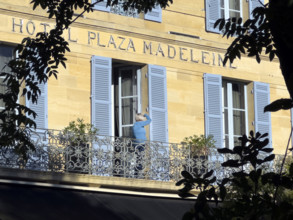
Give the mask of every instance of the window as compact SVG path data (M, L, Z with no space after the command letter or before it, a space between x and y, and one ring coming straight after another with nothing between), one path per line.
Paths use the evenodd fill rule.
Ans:
M94 8L96 10L103 11L115 14L126 16L130 17L139 18L140 16L136 10L130 8L126 11L123 10L123 2L126 0L118 0L118 4L114 6L108 6L107 8L107 0L103 0L103 1L96 4ZM158 5L149 12L145 14L144 15L144 19L147 20L158 22L162 22L162 10L160 6ZM92 0L92 4L93 3L97 2L97 0Z
M232 148L238 143L238 137L248 133L248 123L254 126L254 131L262 134L267 133L269 134L270 144L271 146L271 118L269 112L264 113L263 108L270 103L270 91L269 84L258 82L253 82L246 84L240 82L227 80L222 80L221 75L209 74L204 74L204 90L205 134L208 135L213 135L216 142L216 146L219 148L227 147ZM248 114L252 114L251 121L248 122ZM248 105L251 110L248 113ZM251 88L248 92L248 85ZM248 104L247 100L251 100Z
M238 17L236 18L242 17L242 12L241 8L242 8L241 4L241 0L220 0L220 4L221 18L223 18L227 19L231 17Z
M248 134L247 123L247 110L246 85L242 83L238 82L223 81L222 84L223 108L223 119L224 141L224 147L231 148L240 144L241 144L238 139L240 137L244 134Z
M10 46L0 45L0 64L1 72L10 72L10 68L5 65L12 59L13 59L13 50L14 48ZM2 81L4 81L4 77L0 77L0 93L3 94L4 94L6 89L6 84ZM0 103L0 111L1 111L5 108L5 104L1 98Z
M218 19L223 18L227 19L231 17L238 17L236 18L243 17L250 17L251 19L251 14L253 10L257 7L259 7L263 5L259 1L264 2L264 0L250 0L245 1L241 0L205 0L206 22L206 29L207 31L216 33L220 33L220 32L217 27L215 30L214 25L215 23ZM243 14L243 11L248 11L249 15L245 14L248 13ZM247 6L247 1L248 1L248 5Z
M134 122L134 117L137 112L145 112L147 109L152 121L149 127L149 134L150 140L155 141L168 142L168 126L167 101L166 68L159 66L133 63L117 60L113 61L112 59L107 57L92 56L92 79L91 114L92 124L99 129L99 134L107 136L132 137L132 126Z
M47 123L48 125L47 118L47 84L40 84L39 87L42 93L41 94L38 99L38 103L37 104L33 104L32 105L31 100L26 100L26 106L30 108L37 113L37 116L35 120L36 123L38 128L47 128ZM14 54L14 47L10 46L1 45L0 48L0 68L4 71L8 72L10 71L8 67L4 65L6 65L15 55ZM3 81L5 79L2 77L0 77L0 93L4 93L5 92L6 86ZM5 108L3 100L0 100L0 111L4 109ZM33 119L32 115L30 117Z
M117 68L114 63L113 75L114 81L114 104L115 108L114 112L115 130L115 136L124 137L132 137L132 127L135 121L135 114L141 112L140 103L140 70L139 66L131 66L121 64L117 64Z

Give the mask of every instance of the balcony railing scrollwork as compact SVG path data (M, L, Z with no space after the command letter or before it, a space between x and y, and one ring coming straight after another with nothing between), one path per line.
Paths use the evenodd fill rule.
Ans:
M182 178L181 171L186 170L193 174L205 172L212 169L215 171L215 175L220 178L230 174L231 170L221 168L221 164L226 158L215 150L211 151L209 155L200 155L196 156L192 155L189 146L182 144L155 142L146 141L144 144L137 144L132 138L124 138L104 136L93 136L89 135L75 136L68 134L64 135L61 131L55 130L38 130L38 132L32 132L31 137L34 142L37 150L28 152L28 159L24 161L21 157L14 153L13 148L0 148L0 167L14 168L30 170L35 170L51 172L76 173L100 176L112 176L130 178L137 178L164 181L176 181ZM282 160L282 156L278 156L276 161Z

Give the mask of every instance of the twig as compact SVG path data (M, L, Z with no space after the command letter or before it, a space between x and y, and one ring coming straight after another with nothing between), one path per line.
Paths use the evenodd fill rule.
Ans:
M72 24L73 23L87 11L85 9L83 12L78 15L75 19L70 22L68 26ZM91 4L92 7L98 3L102 2L104 0L101 0L97 1L95 3ZM63 30L65 29L64 27Z
M261 2L263 1L259 0L257 1L264 7L266 6Z

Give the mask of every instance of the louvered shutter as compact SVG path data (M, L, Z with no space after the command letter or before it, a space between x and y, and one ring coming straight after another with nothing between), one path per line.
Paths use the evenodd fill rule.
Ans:
M98 133L101 135L112 136L112 128L111 105L112 107L111 98L111 94L112 72L112 59L105 57L93 56L91 62L92 68L91 73L92 71L92 82L91 113L92 124L99 129Z
M32 99L28 100L26 96L26 106L36 112L37 115L35 119L34 119L32 115L28 116L30 118L35 121L38 130L39 129L47 129L48 127L48 114L47 87L47 83L39 83L38 85L41 91L41 93L38 97L37 103L32 103Z
M249 15L251 20L253 18L252 15L253 10L257 7L260 7L264 6L262 4L264 4L264 0L253 0L249 0ZM261 3L259 2L261 1Z
M167 100L167 96L166 73L166 68L164 67L153 65L148 65L148 72L149 94L149 111L152 121L150 125L150 140L153 141L168 142L168 123Z
M264 112L264 107L270 103L270 91L269 84L266 83L254 82L254 100L255 120L255 132L260 132L261 134L268 133L269 135L269 141L270 141L269 145L271 148L272 144L271 121L271 116L270 112Z
M161 9L160 5L157 5L156 7L152 9L153 10L148 12L144 15L144 19L147 20L158 22L160 22L161 24L162 20L162 7Z
M220 1L218 0L205 0L206 19L206 30L210 32L219 33L221 32L217 29L219 28L215 29L214 26L215 22L221 17L220 10Z
M211 135L213 135L213 137L216 142L215 144L217 148L222 148L223 146L223 127L222 104L222 78L220 75L208 74L204 74L204 97L205 119L205 132L206 136Z
M96 10L108 12L110 11L110 7L107 7L107 0L104 0L100 2L96 4L95 3L94 9ZM98 1L100 0L92 0L92 4Z

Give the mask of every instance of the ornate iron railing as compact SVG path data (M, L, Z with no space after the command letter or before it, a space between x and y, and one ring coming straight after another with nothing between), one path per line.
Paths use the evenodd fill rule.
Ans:
M163 181L176 181L180 179L182 170L186 170L193 174L200 173L213 169L217 178L222 178L229 174L232 170L222 168L221 164L226 158L215 150L210 152L209 155L194 155L189 145L146 141L143 144L129 138L124 138L103 136L81 135L77 136L69 133L64 134L63 132L56 130L40 130L37 132L32 132L31 136L36 146L36 151L28 151L28 159L26 160L14 153L13 148L0 148L0 166L3 167L54 172L60 172L77 173L102 176L113 176L131 178L139 178ZM278 164L283 156L277 156L275 162L270 165L270 169L279 167Z

